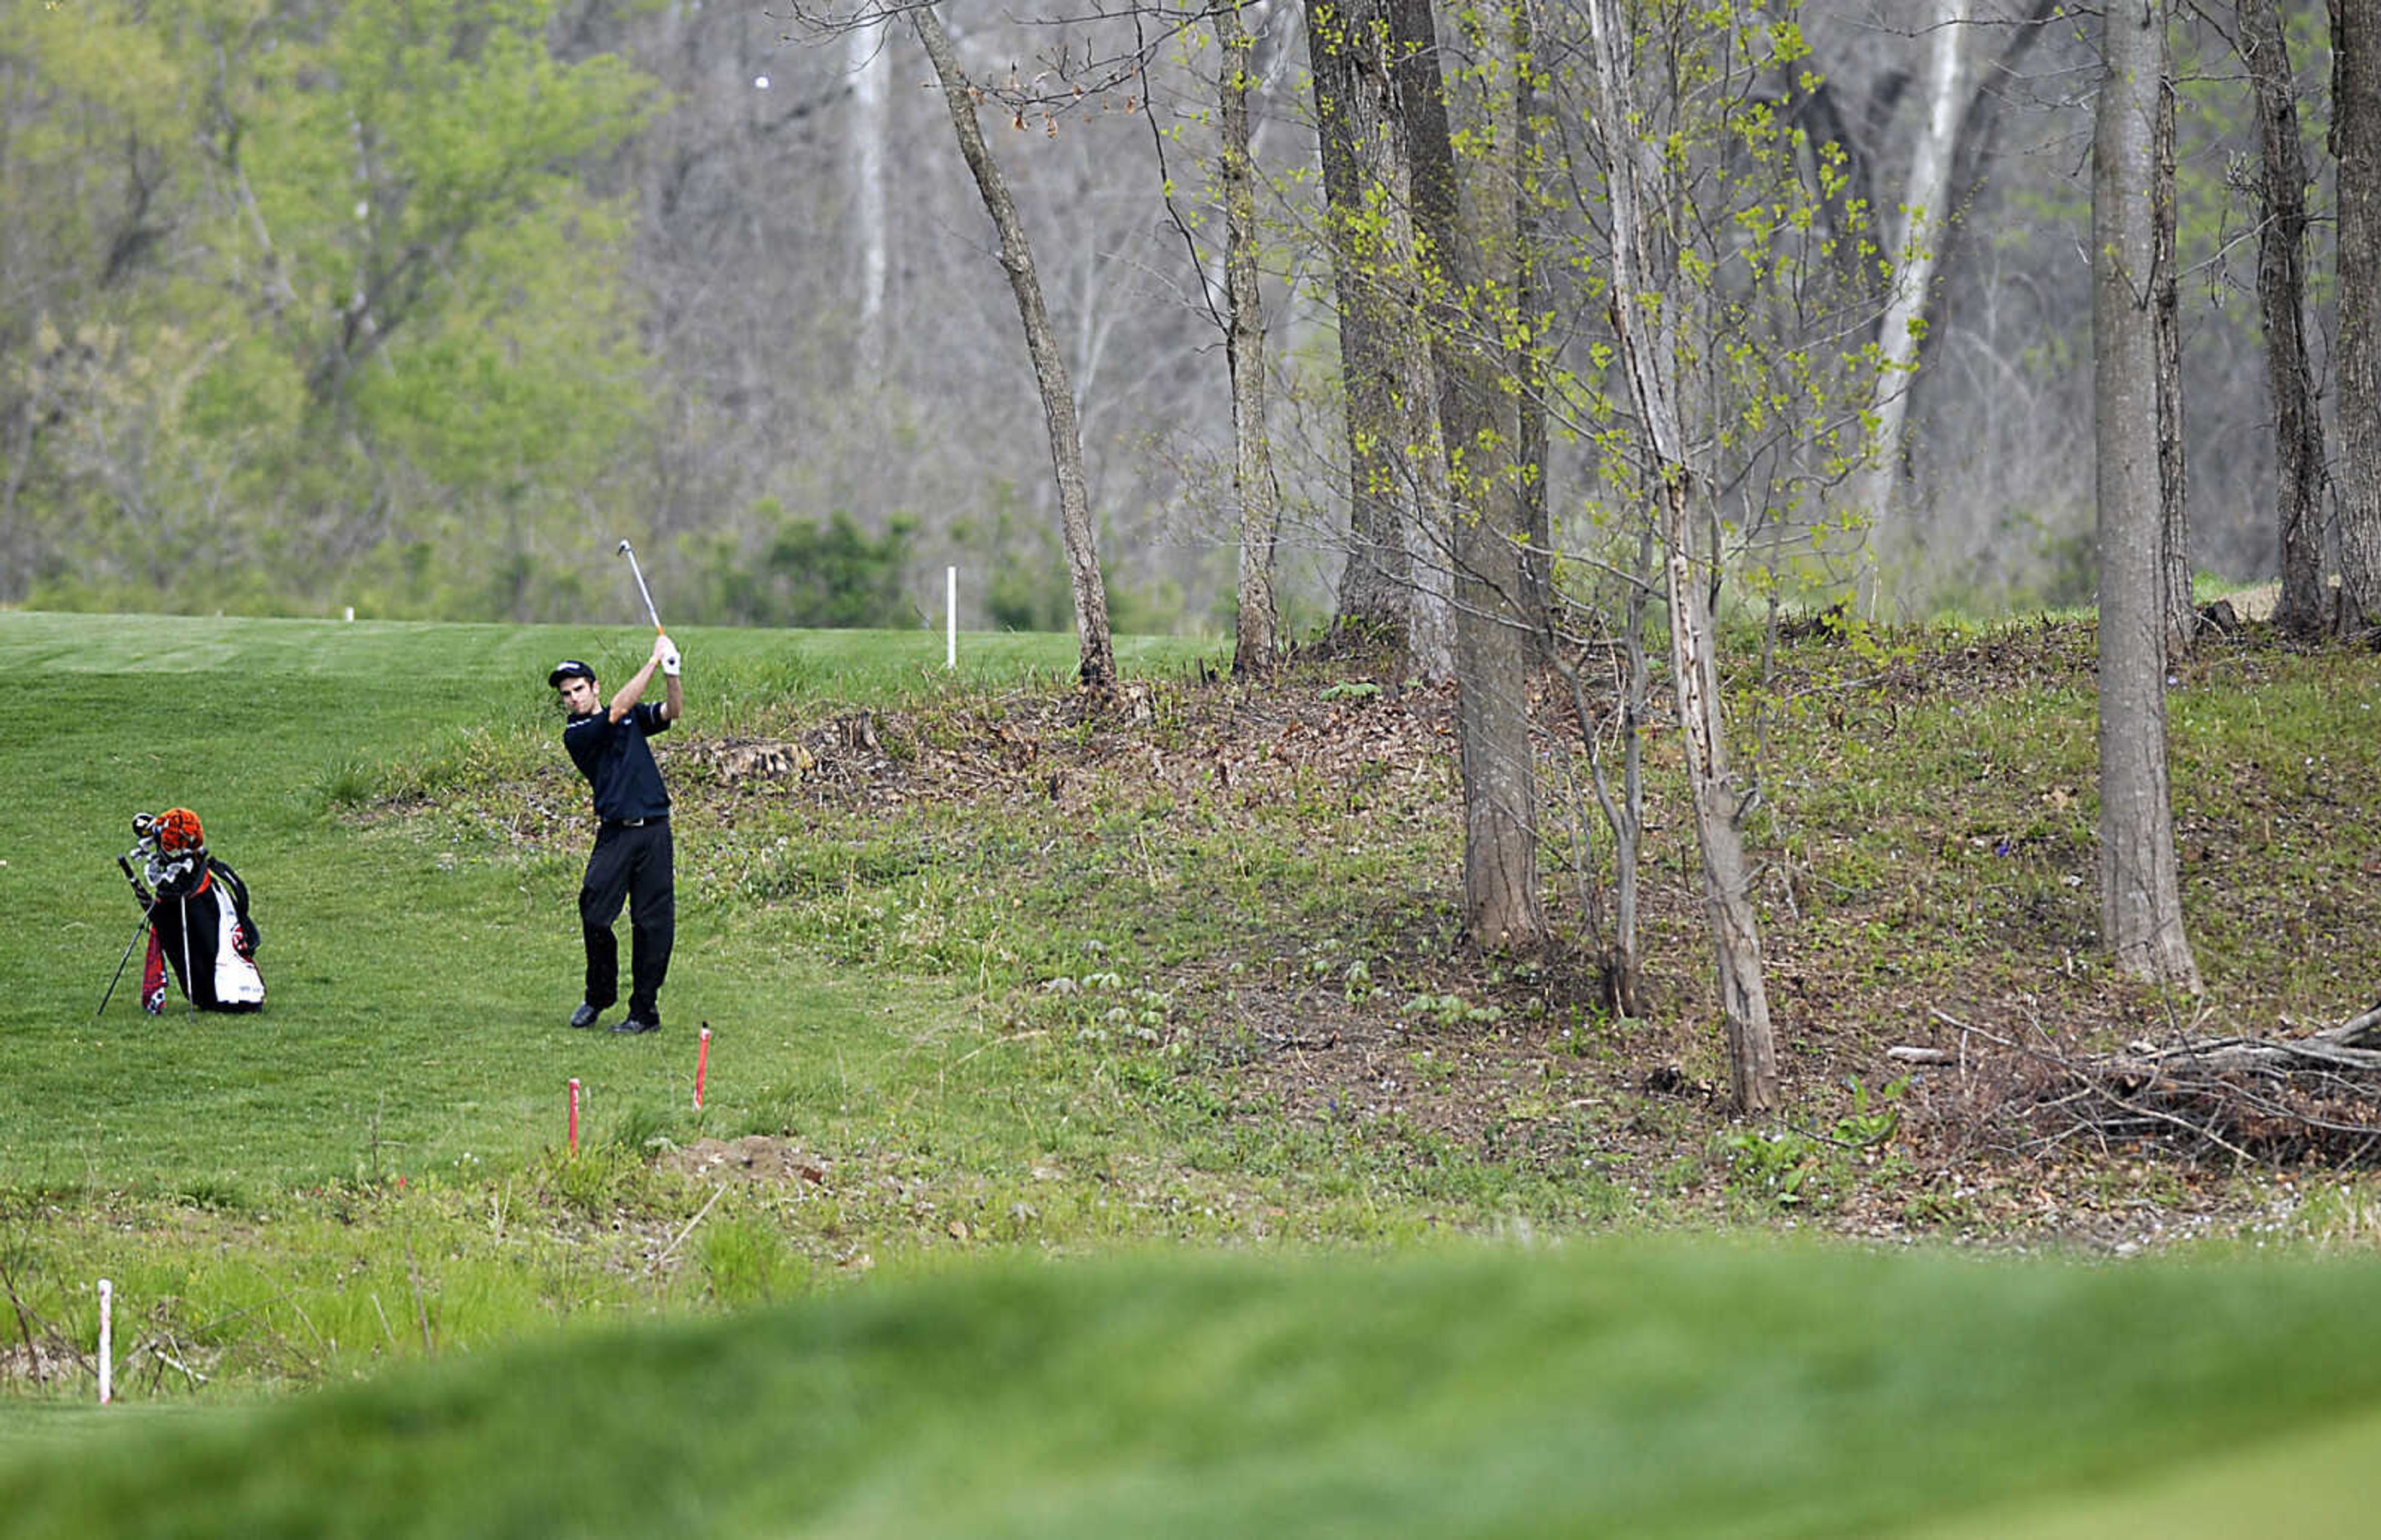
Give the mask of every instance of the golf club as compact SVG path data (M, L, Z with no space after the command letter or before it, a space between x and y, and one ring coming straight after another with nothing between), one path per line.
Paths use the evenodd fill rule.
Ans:
M624 538L619 542L616 554L626 556L629 561L632 572L657 633L662 633L664 629L640 567L630 541Z

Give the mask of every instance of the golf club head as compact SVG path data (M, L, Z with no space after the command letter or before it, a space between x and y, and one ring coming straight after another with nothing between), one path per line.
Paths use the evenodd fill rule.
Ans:
M616 551L616 555L632 555L632 550L631 543L624 537L619 543Z

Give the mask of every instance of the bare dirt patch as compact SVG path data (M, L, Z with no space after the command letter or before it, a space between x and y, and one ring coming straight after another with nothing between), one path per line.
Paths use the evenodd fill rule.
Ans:
M807 1152L790 1141L774 1136L751 1134L731 1141L706 1138L664 1153L656 1161L657 1167L694 1179L824 1185L828 1181L832 1164L824 1157Z

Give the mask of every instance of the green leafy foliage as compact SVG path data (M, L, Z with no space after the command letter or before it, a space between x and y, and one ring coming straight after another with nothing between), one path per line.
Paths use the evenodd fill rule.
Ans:
M584 172L641 124L652 86L609 55L565 62L548 51L546 1L361 0L320 13L240 0L133 6L94 1L11 8L0 47L28 61L29 99L48 104L46 126L7 140L8 206L43 277L0 299L0 402L30 430L11 483L19 548L2 597L61 605L316 611L338 599L386 615L463 610L523 617L568 606L596 553L556 563L589 517L588 488L610 489L609 523L629 524L628 470L646 438L635 314L617 283L623 224Z
M720 540L709 547L706 576L715 597L707 611L735 624L824 628L888 628L915 621L909 589L916 520L897 518L880 536L871 538L844 510L837 509L824 523L788 517L772 499L754 510L756 521L768 533L758 557L748 555L735 543Z

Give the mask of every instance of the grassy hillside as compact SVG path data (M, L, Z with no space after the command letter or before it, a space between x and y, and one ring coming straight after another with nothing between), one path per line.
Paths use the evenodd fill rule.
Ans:
M561 761L546 669L559 655L587 654L616 678L632 670L646 637L560 629L0 616L0 664L16 682L20 728L8 736L0 874L14 923L0 952L11 985L0 1008L0 1067L16 1094L0 1119L0 1167L15 1186L178 1191L239 1207L294 1186L445 1167L466 1155L513 1162L555 1136L560 1086L580 1073L598 1126L613 1124L641 1098L677 1103L681 1066L664 1043L632 1045L586 1063L587 1040L546 1031L578 1001L574 894L584 837L515 860L496 859L433 807L401 829L345 817L358 796L394 777L422 799L504 770L549 771L557 822L583 815L584 797ZM180 801L200 810L213 845L254 888L272 1005L262 1021L168 1014L145 1023L122 985L104 1020L93 1014L139 915L111 859L129 842L129 815ZM881 703L946 691L938 636L693 632L682 638L693 661L690 730L716 733L760 715L848 698ZM856 992L821 976L814 959L727 944L718 897L695 884L670 1014L682 1026L748 997L785 1008L749 1013L790 1034L818 1012L877 1011L908 991L887 980ZM1069 659L1057 639L970 638L968 682L996 685L1060 677ZM722 1052L723 1095L732 1102L749 1057Z
M0 663L16 681L21 727L1 747L9 793L0 822L0 1280L21 1304L20 1329L0 1335L0 1372L12 1390L58 1393L63 1374L88 1390L90 1367L60 1357L96 1329L92 1279L108 1275L151 1323L149 1367L183 1363L171 1387L311 1380L405 1351L485 1343L536 1320L802 1289L813 1265L763 1224L766 1204L728 1201L674 1267L641 1265L703 1196L645 1169L655 1139L783 1128L791 1104L861 1130L845 1146L864 1163L876 1131L908 1122L935 1133L949 1105L951 1149L1008 1132L1000 1111L946 1093L950 1067L977 1039L947 981L848 972L774 935L766 915L704 882L701 837L682 842L681 939L663 1035L635 1042L561 1027L580 991L573 898L585 846L584 795L560 757L547 666L570 653L622 677L643 651L635 633L531 629L0 615ZM969 637L959 678L946 677L939 636L712 632L688 630L691 736L731 734L793 715L1027 687L1056 690L1073 663L1062 638ZM271 1001L260 1018L139 1014L134 982L94 1015L139 913L113 863L135 811L189 802L254 891ZM457 790L515 774L546 777L552 847L515 849L440 808ZM716 1025L706 1112L690 1110L695 1024ZM565 1085L576 1076L585 1088L586 1157L564 1158ZM1184 647L1122 649L1134 667L1172 667Z
M621 676L643 654L633 630L0 615L0 651L23 710L0 746L0 1435L31 1447L87 1444L97 1277L116 1283L121 1421L543 1343L542 1363L606 1364L660 1351L618 1326L804 1300L810 1310L672 1338L735 1358L751 1333L846 1331L873 1310L958 1313L988 1335L1147 1292L1201 1332L1189 1297L1227 1278L1215 1332L1276 1289L1296 1338L1368 1293L1362 1270L1019 1274L1021 1261L1170 1249L1392 1253L1448 1236L1583 1240L1617 1232L1757 1228L2129 1251L2212 1233L2302 1250L2369 1252L2381 1225L2375 1191L2316 1162L2237 1169L2208 1143L2043 1120L2001 1045L2056 1053L2185 1031L2261 1031L2340 1020L2371 1000L2361 893L2381 856L2362 788L2381 778L2371 654L2221 644L2179 672L2170 702L2189 919L2210 993L2179 1001L2110 980L2094 951L2089 631L2052 624L1905 637L1881 655L1810 643L1787 650L1770 689L1738 678L1740 740L1763 764L1764 934L1792 1107L1776 1125L1740 1127L1724 1107L1691 838L1657 732L1645 877L1654 1005L1635 1020L1605 1009L1577 934L1577 825L1549 817L1548 894L1571 932L1540 957L1483 958L1459 941L1448 699L1343 662L1249 688L1203 678L1186 643L1123 649L1129 686L1104 706L1075 697L1062 638L965 638L955 680L934 636L688 631L690 722L661 744L678 807L679 947L656 1037L570 1033L585 794L562 758L545 668L568 653ZM92 1015L137 915L112 862L133 812L186 801L255 890L272 1002L261 1018L140 1017L128 990ZM1899 1344L1946 1270L1630 1252L1617 1268L1683 1268L1709 1300L1861 1283ZM2275 1402L2274 1425L2368 1402L2356 1345ZM1973 1274L2015 1302L2089 1285L2057 1269ZM1199 1480L1131 1474L1204 1523L1234 1522ZM1527 1257L1443 1264L1489 1289L1537 1289ZM844 1503L905 1475L836 1464L811 1502ZM1912 1075L1883 1055L1897 1042L1959 1047L1965 1062ZM2181 1413L2150 1420L2158 1460L2216 1436ZM1020 1450L1038 1501L1069 1502L1075 1480ZM2007 1463L2031 1403L2012 1403L1978 1461ZM697 1022L714 1031L705 1107L690 1106ZM1039 1381L1053 1398L1161 1394L1134 1375L1103 1389ZM563 1148L566 1082L586 1092L583 1147ZM1763 1445L1768 1424L1662 1434ZM2333 1289L2327 1273L2207 1287ZM211 1413L159 1434L238 1441ZM1553 1472L1587 1458L1560 1441L1524 1458ZM1550 709L1543 744L1559 784L1566 725ZM400 1396L479 1395L428 1378ZM1349 1333L1412 1329L1349 1314Z
M715 1323L549 1342L217 1420L112 1427L67 1460L0 1464L0 1506L13 1535L1812 1535L2049 1533L2079 1512L2098 1534L2236 1535L2244 1497L2302 1535L2360 1534L2381 1480L2358 1458L2309 1466L2340 1430L2374 1427L2381 1339L2369 1322L2374 1267L2240 1265L2100 1269L1792 1249L1603 1243L1547 1252L1468 1250L1378 1263L1203 1261L992 1268ZM2180 1485L2204 1506L2176 1513L2165 1495ZM2280 1471L2293 1479L2278 1493L2244 1485Z

